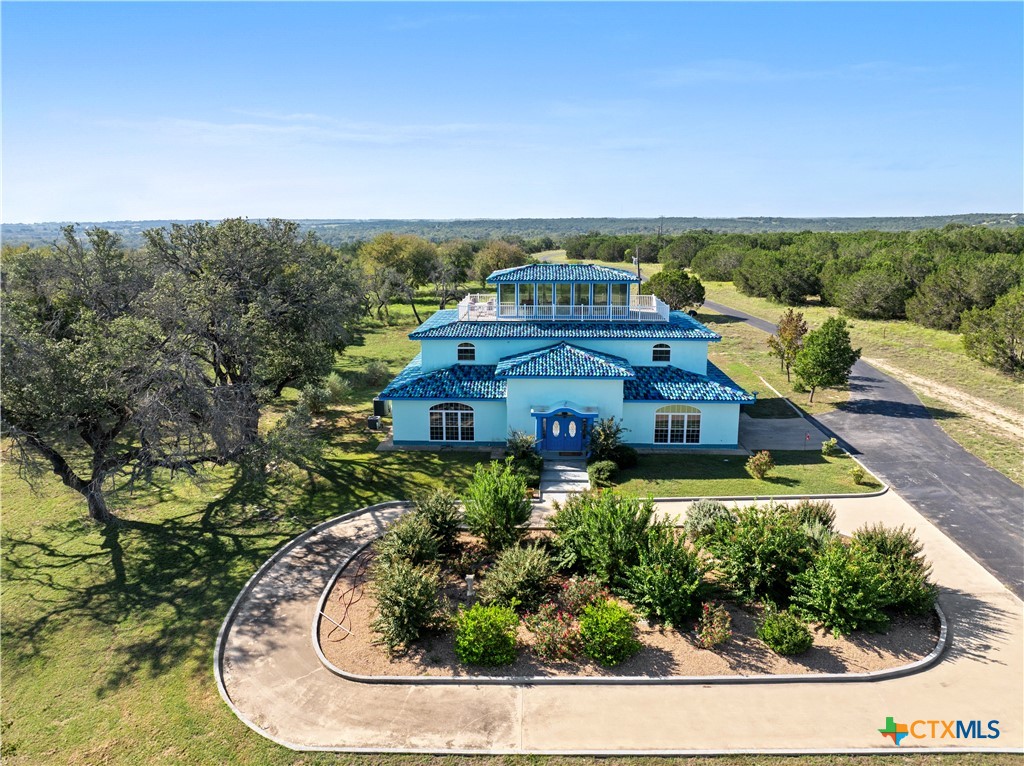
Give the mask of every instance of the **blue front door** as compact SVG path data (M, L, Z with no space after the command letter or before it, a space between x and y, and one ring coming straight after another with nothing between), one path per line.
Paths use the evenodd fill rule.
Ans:
M584 438L584 419L567 412L558 412L546 418L547 422L547 435L545 441L546 448L553 451L564 452L581 452Z

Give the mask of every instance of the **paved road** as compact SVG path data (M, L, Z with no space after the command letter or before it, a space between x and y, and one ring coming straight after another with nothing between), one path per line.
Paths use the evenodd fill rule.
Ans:
M851 399L845 407L812 420L839 438L865 465L954 540L1018 596L1024 598L1024 489L964 450L937 425L915 394L905 385L859 360L851 371ZM775 325L741 311L707 300L704 307L741 319L766 332L775 332Z

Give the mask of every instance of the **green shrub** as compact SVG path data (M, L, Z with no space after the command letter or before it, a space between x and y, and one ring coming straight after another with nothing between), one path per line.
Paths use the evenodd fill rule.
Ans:
M637 467L639 460L639 454L636 449L628 445L620 444L612 451L612 461L617 465L619 469L627 469Z
M736 518L735 514L727 508L725 504L714 500L706 499L700 499L692 503L686 513L683 528L688 537L695 542L713 536L723 525L727 528L735 524Z
M531 504L526 495L526 483L512 468L512 461L509 457L504 463L493 462L487 466L478 466L464 497L465 521L470 531L482 538L490 550L501 550L518 542L524 532L523 525L530 520Z
M536 545L525 547L516 546L505 549L498 557L495 563L487 572L479 588L481 601L486 604L495 604L514 607L517 603L527 610L534 609L546 596L553 569L551 558L545 550Z
M809 525L816 521L834 532L834 524L836 516L836 512L830 501L821 499L822 500L801 499L793 507L793 511L802 525Z
M887 528L880 524L862 527L855 532L852 539L852 546L873 560L880 570L880 587L886 608L903 613L918 615L933 609L938 589L930 580L931 566L921 554L922 549L912 530L903 527Z
M506 446L506 456L511 458L514 471L523 478L528 487L537 488L539 485L544 462L542 457L535 449L536 439L524 432L513 430L509 434Z
M630 601L643 615L655 617L672 626L679 627L687 616L691 616L699 607L706 585L703 579L705 569L697 554L687 547L684 537L676 533L674 528L665 524L658 524L648 529L646 545L641 548L638 563L628 570L626 594Z
M603 460L589 464L587 471L592 486L601 488L611 486L614 476L619 469L615 462L608 460Z
M833 437L823 441L821 444L821 454L826 457L834 456L840 453L837 439Z
M375 359L368 362L360 374L362 384L367 387L379 387L389 382L393 375L385 362Z
M884 629L889 624L884 612L885 598L881 590L881 572L877 564L862 550L846 546L840 539L835 538L818 553L809 569L796 575L793 596L793 609L807 619L819 622L838 637L859 629L874 630Z
M580 651L580 640L579 629L570 613L559 610L554 603L545 603L535 613L527 616L524 622L533 635L532 651L542 659L550 661L571 661Z
M371 623L372 630L379 635L378 643L383 643L392 653L418 639L423 632L437 626L442 615L442 606L439 596L440 579L436 568L418 566L403 558L378 560L373 569L370 591L377 603L377 616Z
M487 606L477 603L468 609L462 610L457 614L455 624L455 651L460 661L466 664L486 666L501 666L514 662L516 657L516 637L519 618L513 610L507 607L496 605Z
M627 430L622 426L621 422L610 416L606 418L596 420L589 433L589 462L596 462L608 460L615 462L615 456L620 447L624 446L622 442L622 434Z
M778 654L787 656L800 654L810 649L813 643L813 638L806 624L797 616L786 610L781 611L769 604L757 629L757 635L768 647Z
M444 555L452 555L458 548L457 538L463 517L457 496L447 488L439 488L417 502L417 512L428 524L438 542L439 552Z
M352 391L352 385L348 380L336 372L332 372L324 379L324 387L329 395L329 401L334 404L338 404L351 395Z
M801 528L806 536L809 548L813 553L817 553L831 540L835 537L835 532L829 527L824 525L822 522L816 520L801 525Z
M299 398L299 402L306 407L311 414L316 415L320 415L324 413L330 403L330 393L326 388L312 384L306 384L301 390Z
M791 578L806 568L812 557L808 540L796 516L787 506L772 503L764 506L751 505L738 511L736 522L728 532L709 541L709 547L717 558L722 576L739 595L752 599L766 599L778 603L788 603L791 592Z
M642 646L635 636L636 630L636 617L630 610L614 600L609 599L591 604L584 609L579 621L579 628L583 652L599 664L610 667L620 663L637 653Z
M606 600L610 595L599 580L591 576L581 577L575 575L562 585L561 601L564 609L574 616L579 616L586 607L594 602Z
M561 566L569 569L581 567L604 583L616 588L624 585L626 571L638 561L640 547L646 544L646 533L654 510L653 501L649 499L642 501L634 497L625 497L607 491L596 495L590 492L570 496L549 521L549 526L555 534L554 543L558 552L558 561Z
M746 469L750 475L759 480L763 480L767 475L775 466L774 461L769 451L761 451L748 458L745 465Z
M427 519L416 510L402 516L390 525L385 533L373 546L379 560L405 559L416 565L428 564L438 559L439 543Z
M699 647L705 649L712 649L727 642L732 637L731 622L731 616L722 604L703 603L700 616L694 629L695 641Z
M855 465L849 469L849 473L855 484L859 485L863 484L866 477L866 472L861 466Z

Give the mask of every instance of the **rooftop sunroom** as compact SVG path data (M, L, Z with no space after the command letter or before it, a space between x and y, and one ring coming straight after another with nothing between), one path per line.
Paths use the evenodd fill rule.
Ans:
M459 303L459 320L466 321L548 320L553 321L669 321L669 307L654 296L639 294L639 277L627 271L610 267L580 264L535 264L493 272L486 281L496 286L496 294L469 294Z

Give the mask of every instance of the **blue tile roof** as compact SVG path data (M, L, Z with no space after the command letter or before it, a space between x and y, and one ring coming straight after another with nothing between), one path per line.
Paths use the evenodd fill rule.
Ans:
M722 337L685 313L676 311L670 313L668 322L586 321L571 322L518 320L504 321L459 321L457 308L436 312L408 336L412 339L466 339L547 338L572 341L590 339L661 340L698 340L716 342Z
M702 375L671 366L645 367L634 367L635 379L624 381L624 401L720 402L727 403L754 403L755 397L742 389L718 368L709 362L707 375Z
M489 283L581 282L637 283L641 281L636 275L626 270L604 266L588 264L532 264L524 266L495 271L485 280Z
M381 393L379 398L388 400L403 399L463 399L467 400L504 399L506 395L506 381L495 379L495 365L459 365L427 372L422 371L421 355L417 355L401 373L393 379Z
M499 378L579 378L628 379L634 377L633 367L625 359L580 348L564 342L553 346L509 357L503 358L497 366L495 375Z

